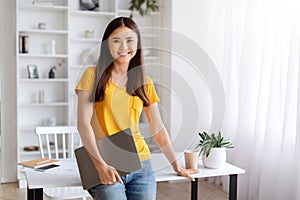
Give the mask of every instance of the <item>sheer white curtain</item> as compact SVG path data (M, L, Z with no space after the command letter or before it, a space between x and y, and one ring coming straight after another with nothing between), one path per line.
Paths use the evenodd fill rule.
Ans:
M245 200L281 200L285 199L292 200L300 200L300 163L300 66L300 0L228 0L224 1L212 0L209 4L205 3L206 8L210 8L211 13L207 19L211 25L208 30L210 36L205 47L215 62L223 80L226 96L226 115L223 130L224 134L232 139L235 145L234 149L228 151L228 160L246 170L246 174L239 177L239 188L238 199Z

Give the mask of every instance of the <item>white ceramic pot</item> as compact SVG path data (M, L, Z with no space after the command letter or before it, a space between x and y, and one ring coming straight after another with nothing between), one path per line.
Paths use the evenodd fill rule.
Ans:
M223 147L219 148L212 148L208 157L204 156L203 155L202 160L204 167L209 168L214 168L212 169L220 168L224 166L226 162L226 149Z

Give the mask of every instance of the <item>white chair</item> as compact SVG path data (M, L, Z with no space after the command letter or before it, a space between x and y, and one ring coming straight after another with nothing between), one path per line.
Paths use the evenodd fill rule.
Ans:
M36 133L38 138L41 155L42 158L47 157L51 159L74 158L74 148L81 146L81 142L76 126L56 126L54 127L36 127ZM64 187L48 188L44 188L44 195L52 200L73 199L79 199L77 198L86 199L87 197L91 197L87 191L83 190L83 188L79 186L80 187ZM45 155L47 151L47 156Z

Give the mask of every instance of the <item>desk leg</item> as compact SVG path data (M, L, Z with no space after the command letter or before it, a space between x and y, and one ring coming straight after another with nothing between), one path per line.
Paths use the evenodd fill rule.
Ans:
M229 200L236 200L237 198L237 174L233 174L235 175L230 175L229 190Z
M27 200L43 200L43 188L33 189L29 189L27 186Z
M197 200L198 194L198 178L195 178L195 181L191 181L191 200Z

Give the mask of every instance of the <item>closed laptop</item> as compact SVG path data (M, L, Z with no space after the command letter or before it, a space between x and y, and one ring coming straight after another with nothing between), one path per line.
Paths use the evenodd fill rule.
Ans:
M118 172L122 176L128 174L141 168L141 164L134 141L132 134L129 128L112 135L96 141L100 154L107 164L113 166ZM93 162L84 147L79 148L75 149L75 154L80 174L82 185L84 189L89 189L95 186L100 184L100 180L96 169Z

